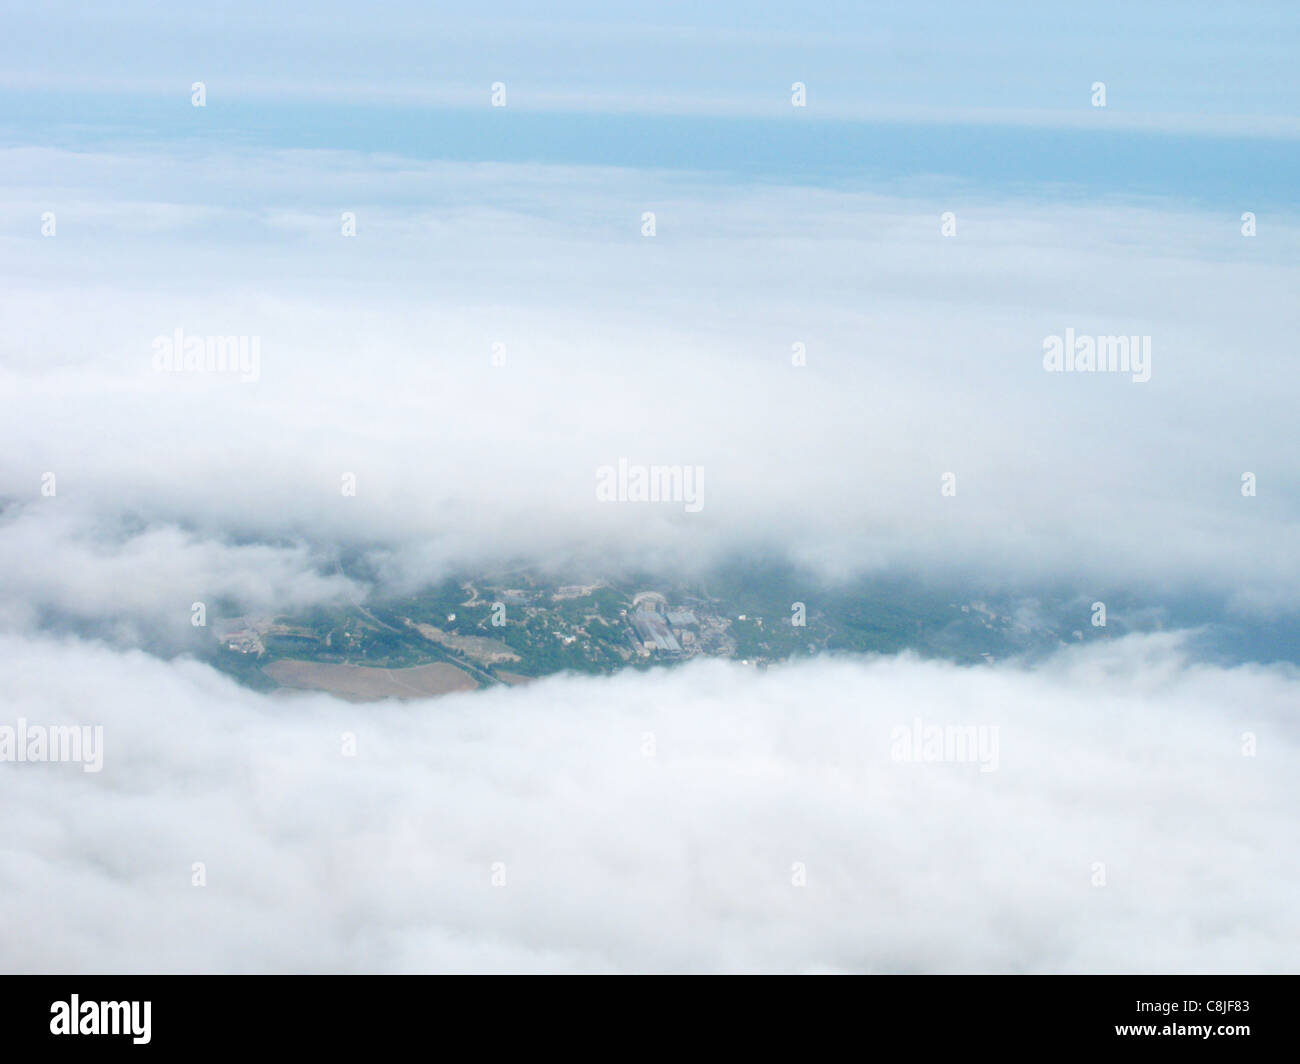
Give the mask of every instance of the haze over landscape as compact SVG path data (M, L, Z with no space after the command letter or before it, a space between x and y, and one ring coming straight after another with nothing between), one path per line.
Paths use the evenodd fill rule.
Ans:
M3 971L1294 971L1300 668L1300 467L1294 339L1300 332L1300 100L1294 11L1103 6L1096 15L1125 33L1087 33L1032 4L977 22L945 4L798 14L775 6L617 14L571 5L543 27L509 4L487 17L437 17L413 5L361 26L330 2L295 16L298 45L272 44L280 16L242 3L218 16L127 2L50 41L54 5L5 9L14 30L0 45L0 661L0 726L102 728L100 767L0 756L0 880L15 919L0 937ZM1146 339L1143 371L1049 371L1044 354L1061 337ZM243 353L229 369L184 359L187 337ZM640 501L635 471L646 470L668 497Z

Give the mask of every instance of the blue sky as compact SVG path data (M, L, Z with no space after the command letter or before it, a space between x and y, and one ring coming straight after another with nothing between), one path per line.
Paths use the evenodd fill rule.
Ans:
M94 8L53 3L4 5L7 32L0 44L0 144L52 144L81 150L129 142L349 149L455 161L531 162L702 170L753 180L890 187L928 177L965 180L994 195L1168 197L1219 210L1294 207L1300 192L1300 16L1292 4L1253 4L1244 10L1217 4L1001 4L991 13L963 4L760 4L552 5L541 23L532 5L508 3L434 11L424 4L352 5L325 3L279 8L245 2L200 9L137 2ZM489 108L489 85L506 83L509 106ZM807 84L808 108L789 106L793 81ZM190 84L207 85L208 107L190 107ZM1092 82L1107 83L1107 108L1091 107Z

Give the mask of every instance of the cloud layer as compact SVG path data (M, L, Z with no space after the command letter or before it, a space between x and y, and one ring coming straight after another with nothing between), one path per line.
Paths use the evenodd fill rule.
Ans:
M394 156L220 148L199 141L96 152L0 147L0 403L0 660L0 722L103 726L105 768L1 762L0 886L14 919L0 938L0 969L24 971L1281 971L1297 966L1294 669L1205 666L1179 635L1129 637L1067 651L1043 664L969 669L913 659L819 660L760 673L719 661L603 679L568 677L402 705L257 695L187 658L158 660L192 638L191 602L272 613L366 594L336 566L342 550L369 558L386 589L413 586L459 567L520 562L687 573L749 552L780 551L821 577L885 570L981 580L1000 589L1121 587L1155 617L1163 597L1211 592L1254 620L1300 610L1296 409L1297 219L1261 212L1257 237L1243 237L1238 218L1184 203L999 196L938 179L898 188L779 187L678 171L425 162ZM1152 379L1043 372L1043 338L1066 332L1151 336ZM598 502L597 469L619 462L703 467L704 509ZM154 339L175 332L258 338L258 378L154 371ZM894 729L916 724L997 729L997 766L894 761Z
M0 942L0 969L23 971L1214 971L1295 970L1300 851L1294 844L1297 673L1293 669L1209 668L1187 662L1174 635L1072 650L1038 668L960 668L905 658L811 663L759 673L721 662L613 679L556 678L531 686L414 703L349 706L319 695L276 699L242 690L204 667L73 642L3 640L0 654L13 663L0 707L0 722L103 724L104 768L98 775L67 764L0 764L9 809L0 828L0 885L14 919ZM922 724L997 727L997 771L971 764L894 761L892 732ZM193 862L205 863L207 886L191 886ZM355 734L356 756L342 756L343 733ZM1255 736L1256 756L1243 756L1243 734Z
M790 117L789 87L796 79L809 84L809 119L829 115L1086 125L1101 124L1087 102L1095 79L1110 81L1113 100L1104 124L1298 134L1294 117L1300 96L1292 60L1295 18L1286 4L1256 4L1230 13L1204 5L1179 10L1177 47L1171 47L1166 11L1111 0L1091 6L1089 20L1027 2L976 10L945 2L871 6L763 3L701 5L674 0L631 15L580 0L549 7L545 20L521 0L503 0L488 11L435 11L416 3L393 3L378 20L350 0L321 2L287 17L257 4L235 1L217 13L169 12L146 0L68 15L68 4L12 5L9 33L0 45L0 86L93 96L116 92L184 100L193 79L207 80L215 105L249 97L268 110L288 99L360 100L467 107L485 104L491 83L504 80L515 108Z
M1269 217L1249 239L1236 221L1169 204L1076 206L988 200L942 183L898 195L724 184L701 176L635 171L437 164L326 153L81 154L17 148L5 153L14 222L0 248L22 270L5 292L0 391L12 412L0 429L0 493L8 497L0 538L110 538L152 528L195 546L190 578L172 568L167 595L212 592L212 555L234 551L252 581L279 587L293 558L303 565L299 587L338 593L313 567L339 543L370 543L396 581L426 579L461 561L580 556L689 569L758 542L832 574L890 566L983 573L998 581L1104 580L1152 590L1209 589L1254 612L1300 607L1294 409L1299 395L1287 352L1297 330L1294 220ZM618 461L705 467L705 509L598 503L595 470ZM1128 375L1044 373L1043 340L1066 332L1151 336L1152 379L1135 385ZM175 331L260 338L259 379L152 371L153 339ZM37 236L40 209L58 207L58 236ZM253 539L279 545L260 559L234 548ZM340 236L342 209L357 213L357 237ZM957 236L940 236L941 211L956 212ZM40 497L43 473L57 473L57 498ZM640 236L643 211L656 212L656 237ZM9 595L42 598L20 574ZM957 496L940 496L946 472L956 474ZM356 474L356 497L341 494L343 473ZM1245 472L1257 477L1257 497L1240 493ZM805 345L807 366L791 366L793 344ZM115 581L124 561L100 551Z

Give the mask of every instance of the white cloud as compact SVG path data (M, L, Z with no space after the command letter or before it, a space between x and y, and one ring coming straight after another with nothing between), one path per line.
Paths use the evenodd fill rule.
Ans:
M1009 665L971 670L906 658L826 661L760 672L718 662L609 679L571 677L428 702L352 706L321 696L270 698L241 689L203 667L76 643L4 638L1 653L12 663L0 707L0 720L104 725L104 771L94 775L69 765L1 764L9 815L0 824L0 884L10 916L0 950L3 970L368 971L467 970L1294 971L1300 857L1288 841L1296 795L1295 669L1199 667L1184 660L1175 635L1072 650L1031 672ZM998 771L967 763L909 764L891 760L891 729L924 723L998 727ZM192 862L206 862L207 887L191 887ZM357 734L357 757L340 755L342 732ZM1242 757L1242 733L1257 735L1258 756ZM505 887L491 885L493 863L505 863ZM807 886L792 886L794 863L806 865ZM1094 862L1105 863L1106 886L1093 886Z
M0 395L11 412L0 429L0 493L27 507L75 507L89 528L117 527L125 515L210 537L372 542L417 580L453 561L593 553L610 565L626 559L684 568L755 542L778 545L828 573L881 566L976 571L1006 582L1119 582L1157 596L1170 588L1212 590L1257 613L1300 605L1294 448L1297 390L1287 351L1300 323L1295 304L1294 220L1270 217L1254 240L1240 236L1236 221L1165 204L1085 206L974 200L949 183L914 187L905 195L718 184L700 176L590 169L432 164L331 153L88 155L13 152L11 199L33 207L39 174L60 173L93 232L71 217L50 240L30 224L0 246L27 278L0 297L8 329L0 345ZM594 471L623 457L634 463L703 465L708 486L702 513L597 503ZM1042 339L1065 330L1152 336L1152 379L1043 373ZM190 334L259 336L260 381L152 373L151 341L180 327ZM58 500L37 498L43 472L59 474ZM958 211L958 237L940 237L939 213ZM639 236L641 210L658 212L658 237ZM358 212L357 237L339 235L341 210ZM957 473L957 498L940 497L940 475ZM790 366L792 343L807 344L808 367ZM1242 498L1240 476L1255 472L1260 494ZM357 498L340 495L344 471L358 475ZM490 366L492 343L506 344L507 366ZM110 190L130 184L144 203Z
M717 661L598 679L571 676L403 705L255 693L183 655L206 635L189 624L192 602L272 615L367 594L336 566L341 550L365 553L389 590L504 562L689 574L718 560L779 551L821 576L884 569L1026 593L1018 620L1052 594L1086 605L1101 587L1119 615L1158 621L1201 593L1249 615L1262 653L1274 640L1259 618L1300 610L1296 241L1300 219L1248 201L1211 208L1172 199L1076 201L1039 169L1027 195L932 179L793 188L673 170L450 163L339 151L262 151L199 136L128 145L110 151L0 146L0 661L0 723L103 727L103 768L0 761L0 971L1290 971L1297 965L1296 669L1202 665L1192 635L1133 636L1071 648L1040 664L966 668L911 658L821 659L759 672ZM85 144L95 113L198 133L274 96L263 133L309 115L326 141L337 100L487 107L487 84L505 77L513 111L565 111L512 128L584 130L578 111L771 117L782 124L839 118L896 121L898 160L941 143L932 122L1295 138L1294 68L1269 13L1245 27L1198 15L1167 64L1146 62L1168 20L1136 15L1104 47L1122 78L1096 70L1097 36L1059 47L1059 25L1017 19L1017 36L957 12L809 23L805 12L662 10L654 28L577 12L536 26L499 10L488 19L342 19L332 1L296 21L293 53L267 52L265 6L164 16L137 3L103 10L65 34L59 5L21 16L0 44L0 92L33 88L9 138ZM1043 373L1042 338L1064 332L1151 336L1152 379ZM599 503L596 470L619 462L703 468L703 510ZM153 371L153 342L174 334L255 337L258 378ZM995 763L898 763L896 728L966 726L997 738ZM682 130L698 122L642 122L644 158ZM1209 57L1236 87L1230 100L1201 76ZM1110 77L1112 108L1086 106L1093 78ZM813 107L792 115L786 86L806 79ZM209 110L187 107L193 79L208 80ZM1258 236L1241 236L1238 214L1258 210ZM71 100L87 127L59 124Z
M48 507L35 506L0 516L0 554L15 561L0 580L0 624L15 630L30 630L45 618L112 626L100 630L130 644L144 639L154 646L175 648L190 644L200 635L191 624L193 603L201 602L216 621L219 603L230 600L247 610L271 614L289 612L309 605L356 600L366 590L331 569L332 560L305 543L230 542L164 523L138 527L104 526L81 506L58 506L56 497Z

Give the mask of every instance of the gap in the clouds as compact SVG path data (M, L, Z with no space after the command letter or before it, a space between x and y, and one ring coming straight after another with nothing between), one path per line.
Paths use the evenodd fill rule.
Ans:
M122 610L102 598L37 602L24 627L137 648L160 658L196 657L251 688L325 690L351 699L416 698L460 690L516 685L555 674L612 675L720 658L760 669L805 660L907 653L966 666L1041 661L1068 647L1104 644L1131 634L1182 631L1187 653L1197 661L1218 664L1300 662L1300 615L1243 616L1222 593L1120 588L1083 577L1000 581L967 573L890 567L867 572L827 572L796 561L780 550L750 548L689 566L648 565L575 549L547 565L525 557L467 560L390 543L313 541L286 534L269 541L202 538L199 532L125 524L117 546L100 537L94 555L120 578L124 558L171 550L207 570L184 587L154 588L159 604L148 608L134 599L146 589L121 587Z

